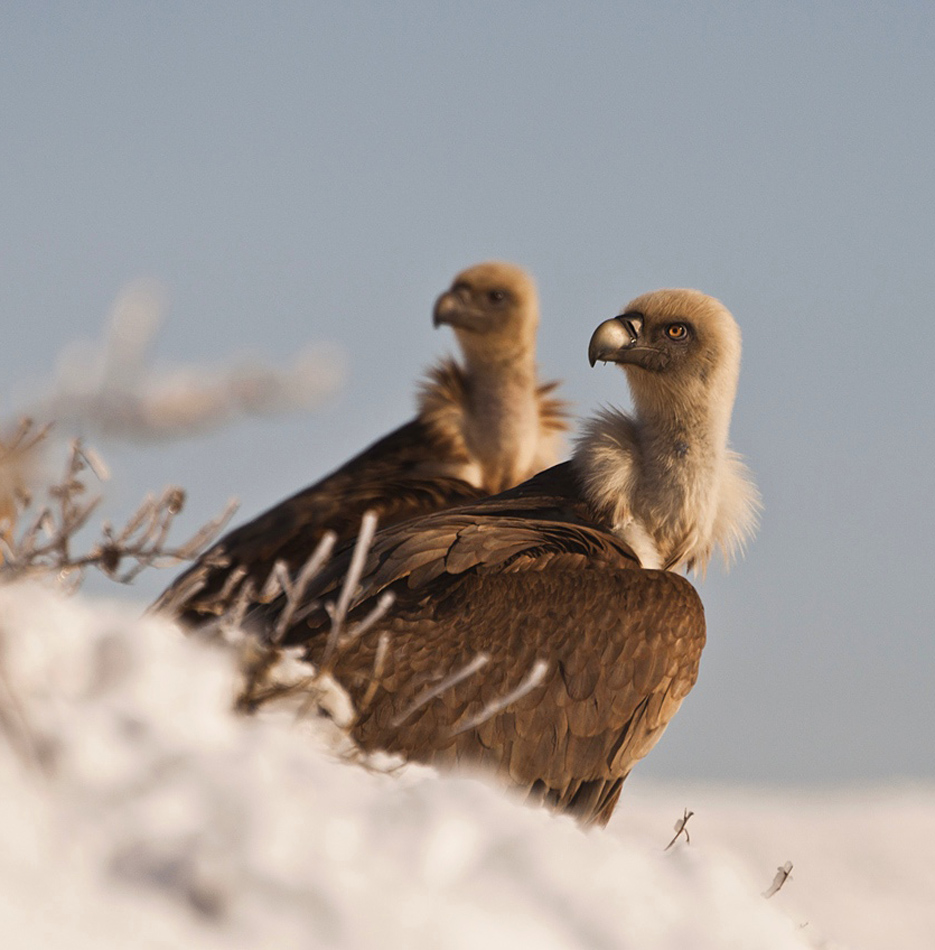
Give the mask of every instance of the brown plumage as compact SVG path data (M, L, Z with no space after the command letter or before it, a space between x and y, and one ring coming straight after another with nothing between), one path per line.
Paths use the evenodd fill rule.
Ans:
M223 537L165 591L153 607L176 615L193 626L220 614L248 584L256 601L278 559L295 572L307 560L327 529L336 533L338 545L356 535L365 510L375 510L383 526L476 499L516 484L555 461L558 436L566 427L563 404L553 396L554 384L540 385L536 375L535 342L539 316L535 283L521 268L501 262L486 262L462 272L435 304L434 324L452 326L463 354L463 364L449 358L431 370L421 385L418 415L360 453L329 475Z
M632 766L652 748L694 683L705 638L704 609L691 583L673 572L642 567L629 541L633 519L620 513L638 511L644 547L656 559L660 537L683 551L685 537L698 538L707 551L712 509L723 513L721 474L711 475L712 459L726 458L727 427L739 359L739 334L729 313L717 302L694 291L662 291L642 298L619 318L620 327L601 326L592 338L591 358L627 364L635 396L649 387L651 403L636 398L636 416L614 415L613 436L625 418L634 437L610 445L607 427L595 422L571 459L500 495L384 529L375 536L349 619L366 616L383 590L395 594L393 610L371 630L327 655L328 612L319 606L287 630L283 642L305 645L308 660L328 667L348 691L358 710L352 734L366 750L385 749L425 763L483 765L532 797L591 822L606 823ZM345 551L313 582L307 596L323 604L332 599L349 563ZM516 701L502 703L536 670L541 677ZM653 483L634 477L632 473L653 472ZM664 500L645 506L639 493ZM687 547L680 560L690 559L695 548ZM380 637L389 645L381 660Z

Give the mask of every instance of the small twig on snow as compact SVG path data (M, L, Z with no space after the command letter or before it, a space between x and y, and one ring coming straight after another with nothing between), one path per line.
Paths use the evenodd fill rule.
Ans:
M685 807L683 817L678 819L674 825L675 835L663 850L668 851L676 842L683 833L687 844L690 844L690 836L687 827L688 820L693 816L694 812Z
M769 899L781 890L787 880L791 878L791 873L793 866L792 861L787 861L784 865L777 868L776 874L770 886L762 895L764 898Z

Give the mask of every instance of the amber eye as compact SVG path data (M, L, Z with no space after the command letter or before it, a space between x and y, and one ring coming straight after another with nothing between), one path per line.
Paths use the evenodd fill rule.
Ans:
M673 323L666 327L666 333L669 338L676 341L682 341L686 339L689 331L686 325L681 323Z

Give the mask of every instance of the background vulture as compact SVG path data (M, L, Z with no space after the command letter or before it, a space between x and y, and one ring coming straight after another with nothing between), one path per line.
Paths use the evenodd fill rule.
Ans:
M520 482L556 461L559 433L567 428L562 403L551 395L556 383L539 385L534 352L539 315L536 287L524 270L505 262L486 262L462 271L434 306L434 324L452 326L462 350L463 364L448 358L433 368L422 383L417 416L364 450L333 473L224 536L162 594L152 608L174 614L192 626L222 613L240 595L256 600L278 559L295 571L307 561L327 529L336 533L338 544L356 535L365 510L375 510L383 527L497 492Z
M731 315L718 301L693 290L664 290L638 297L621 315L600 325L590 341L590 359L617 362L627 370L635 410L632 416L608 410L589 423L572 458L501 494L379 531L368 555L360 587L351 601L350 621L367 615L383 591L392 590L396 600L389 614L361 636L329 636L328 611L309 602L281 640L305 646L308 659L332 673L350 694L358 713L352 732L363 748L395 751L415 760L446 765L475 763L491 768L527 794L589 822L607 822L630 768L653 747L695 681L705 636L703 606L689 581L665 568L704 564L716 545L729 557L753 529L758 502L755 488L726 440L740 363L740 333ZM321 605L332 599L349 565L346 550L312 583L307 596Z

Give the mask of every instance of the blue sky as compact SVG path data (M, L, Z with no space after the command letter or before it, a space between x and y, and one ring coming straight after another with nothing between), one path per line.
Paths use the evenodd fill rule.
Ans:
M128 282L150 277L165 286L170 304L155 356L164 364L206 363L249 352L282 362L310 342L334 341L347 352L349 384L319 412L242 423L209 436L156 446L96 442L116 470L111 506L124 513L148 490L179 482L191 492L185 524L194 527L236 494L247 517L318 477L411 414L414 379L453 342L430 324L431 303L456 271L479 260L501 256L530 268L539 282L543 312L539 355L544 374L560 378L581 416L603 403L627 404L623 375L608 367L588 368L585 351L592 328L640 292L664 286L695 286L724 300L742 326L746 353L731 439L755 470L766 504L759 538L728 576L715 566L702 585L710 636L698 685L642 771L646 774L754 781L831 782L935 776L930 730L935 719L935 585L932 581L935 465L935 175L935 9L929 3L692 3L230 4L8 3L0 14L0 300L5 344L0 351L0 411L11 417L46 386L65 343L100 337L111 303ZM142 576L136 596L147 600L169 577Z

